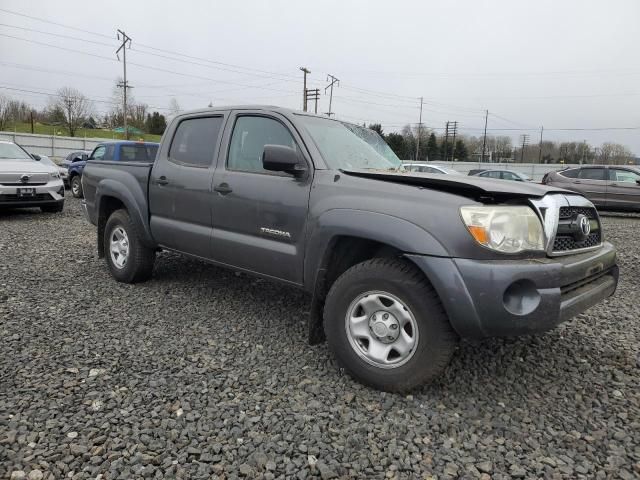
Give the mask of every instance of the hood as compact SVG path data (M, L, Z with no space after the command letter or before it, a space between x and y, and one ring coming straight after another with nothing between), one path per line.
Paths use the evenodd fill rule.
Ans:
M50 173L58 171L53 167L35 160L14 160L0 159L0 173L15 173L19 174L38 173Z
M341 170L345 174L365 178L438 190L479 200L500 200L517 197L538 198L550 193L576 193L554 187L535 183L480 178L458 175L428 174L413 172L404 172L369 170Z

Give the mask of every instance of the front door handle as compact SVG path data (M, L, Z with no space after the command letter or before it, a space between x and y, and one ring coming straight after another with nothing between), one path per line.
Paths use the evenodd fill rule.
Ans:
M214 191L223 194L221 195L225 195L232 192L233 191L231 187L226 183L222 183L214 187Z
M157 179L156 183L159 185L167 185L169 182L165 176L161 176Z

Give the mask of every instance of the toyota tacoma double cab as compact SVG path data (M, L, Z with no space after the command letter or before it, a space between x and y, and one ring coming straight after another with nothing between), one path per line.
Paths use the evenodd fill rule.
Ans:
M155 163L89 161L82 177L85 216L97 227L98 252L117 281L131 283L150 279L158 250L169 250L290 285L310 292L309 341L313 344L326 340L335 358L353 377L370 386L389 391L408 391L437 377L449 363L459 339L519 335L546 331L614 294L618 277L615 248L606 241L598 213L590 201L577 193L541 185L450 175L432 175L406 171L382 138L369 129L324 117L281 108L256 106L207 109L177 115L165 131Z

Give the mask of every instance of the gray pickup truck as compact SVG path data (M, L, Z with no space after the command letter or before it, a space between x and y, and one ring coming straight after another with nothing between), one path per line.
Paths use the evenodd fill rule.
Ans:
M615 293L618 275L615 247L605 241L598 212L587 199L572 192L540 185L449 175L431 175L405 171L399 159L374 131L328 118L279 108L254 106L200 110L176 116L166 130L155 163L89 161L83 175L84 209L88 220L97 226L98 250L116 280L129 283L147 280L151 276L157 251L170 250L310 291L309 341L313 344L326 339L339 364L364 384L390 391L407 391L434 378L447 366L460 338L517 335L546 331Z

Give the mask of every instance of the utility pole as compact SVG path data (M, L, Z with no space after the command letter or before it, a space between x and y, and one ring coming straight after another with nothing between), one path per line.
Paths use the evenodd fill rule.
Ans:
M530 135L528 134L523 134L521 138L522 138L522 142L521 159L521 163L523 163L525 147L528 145Z
M445 131L444 150L444 161L447 161L448 141L449 133L449 127L450 123L451 122L447 121L445 127Z
M586 160L585 161L586 153L586 140L583 140L582 158L582 162L580 163L584 164Z
M129 132L127 124L127 91L130 87L127 80L126 59L126 52L127 48L130 48L132 39L122 30L118 29L117 32L118 41L122 35L122 43L116 52L116 55L119 61L119 52L122 51L123 55L123 81L118 83L118 87L123 88L123 112L124 124L125 138L129 140Z
M330 88L330 93L329 108L328 112L325 114L329 117L331 117L332 113L331 108L332 110L332 101L333 89L334 83L337 87L339 84L339 79L334 76L328 73L327 77L327 81L331 80L330 84L326 87L325 88L325 95L328 88L329 90Z
M452 142L451 157L452 161L455 161L455 147L457 128L457 121L453 121L455 122L452 122L453 128L453 137Z
M541 164L542 149L543 133L543 126L541 126L540 135L539 150L539 154L538 163Z
M485 122L483 140L483 144L481 158L481 162L484 162L485 154L486 140L486 136L488 117L488 110L486 110L485 113Z
M303 96L303 111L306 112L307 110L307 74L308 74L312 73L305 67L300 67L300 70L304 72Z
M308 104L308 100L315 100L315 109L314 111L317 115L317 110L318 102L320 94L319 93L319 89L315 88L317 89L310 89L306 90L305 95L305 112Z
M416 159L418 162L419 158L419 151L420 141L421 129L422 119L423 101L423 97L420 97L420 110L418 127L417 131L416 152Z

